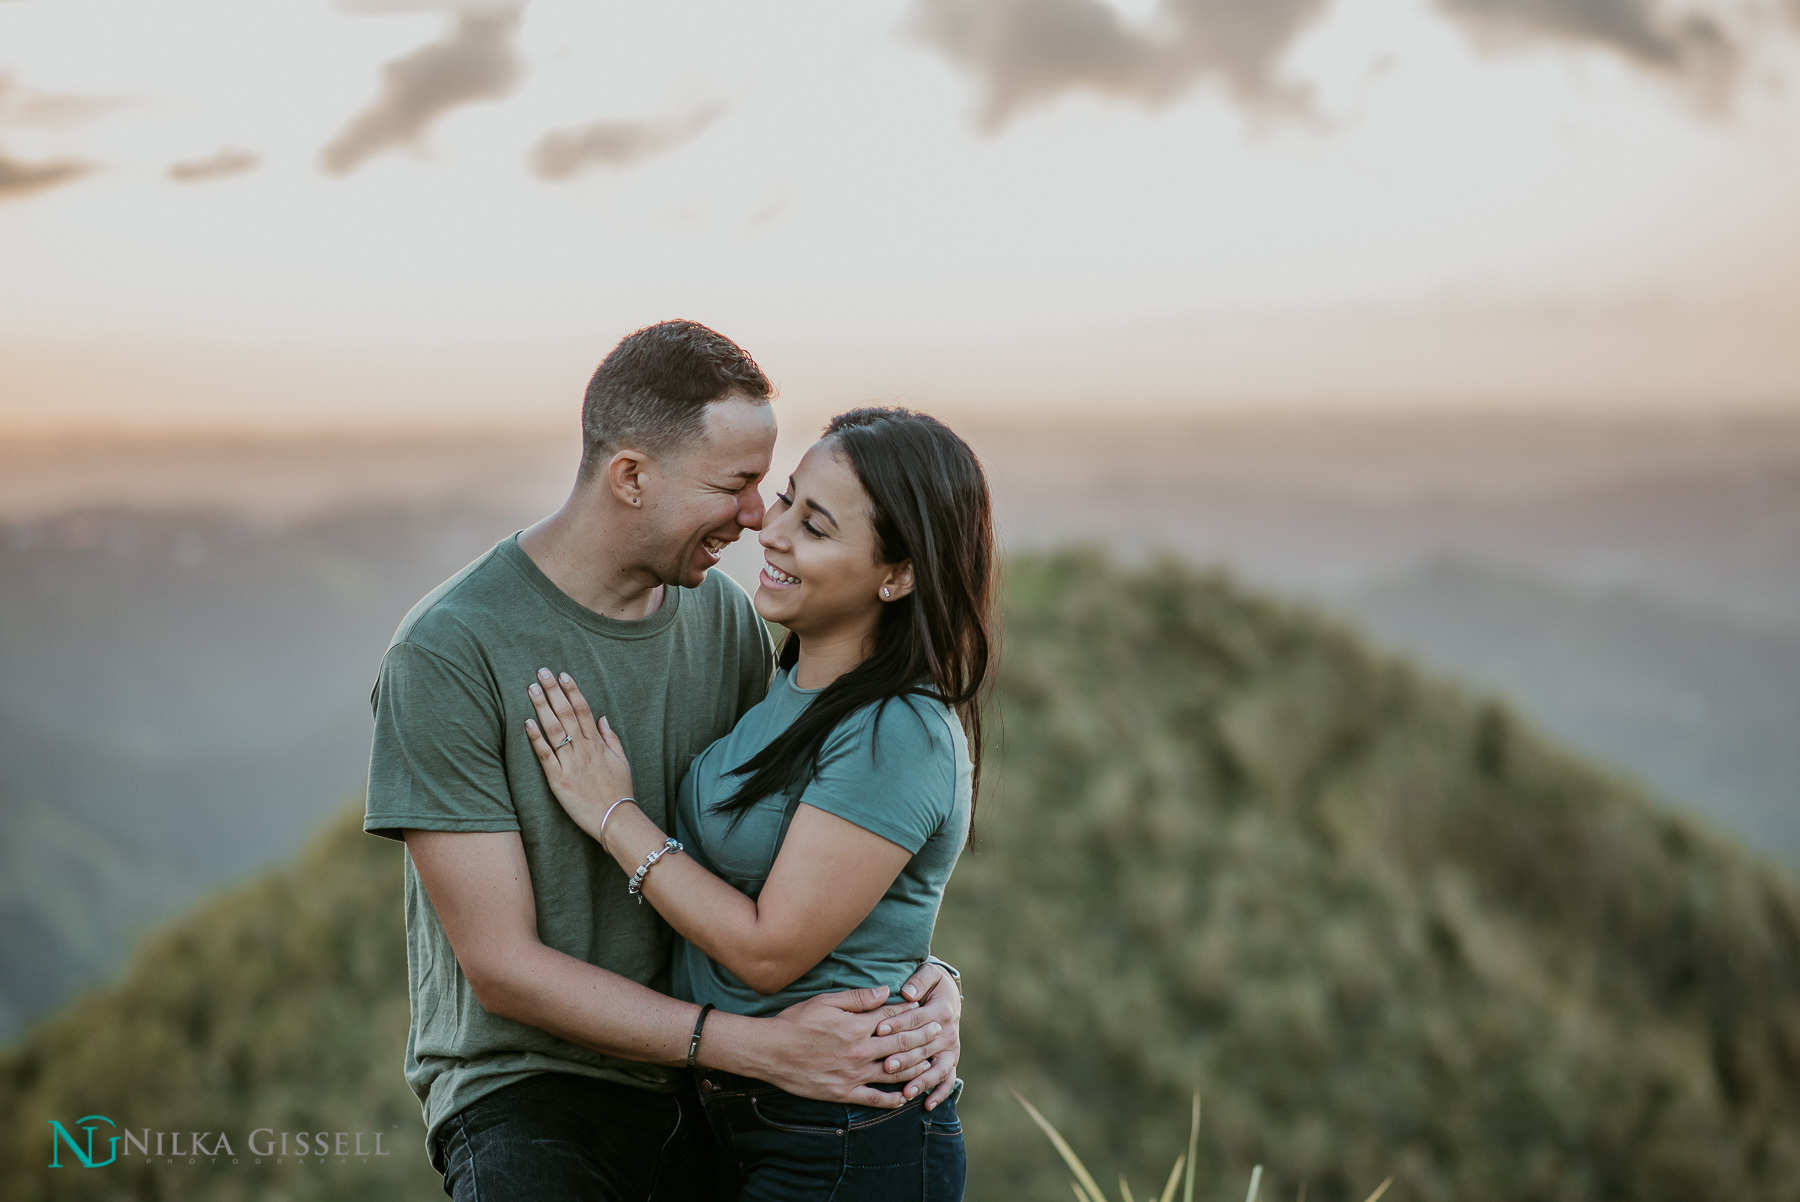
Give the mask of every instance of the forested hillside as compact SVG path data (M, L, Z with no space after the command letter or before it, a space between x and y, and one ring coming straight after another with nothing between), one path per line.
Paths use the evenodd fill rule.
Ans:
M1506 714L1370 653L1347 631L1170 564L1128 574L1097 557L1059 556L1011 562L996 740L977 818L978 848L961 863L939 929L938 950L961 965L968 987L965 1117L975 1200L1066 1198L1066 1173L1005 1088L1013 1083L1065 1131L1103 1181L1124 1170L1144 1195L1185 1140L1187 1094L1202 1089L1201 1197L1236 1197L1253 1162L1266 1165L1265 1198L1357 1199L1391 1171L1394 1199L1800 1200L1800 896L1790 879L1535 737ZM118 984L64 1007L0 1060L0 1198L441 1198L421 1151L416 1109L399 1076L406 1012L397 848L361 835L347 812L289 869L212 899L145 944ZM297 1164L115 1164L102 1169L48 1169L48 1121L101 1113L135 1126L204 1131L258 1127L390 1132L391 1157Z
M370 509L271 528L217 512L99 512L0 526L0 929L0 1041L68 999L73 991L116 974L145 925L178 912L210 891L290 856L366 774L369 737L368 687L395 624L417 598L516 526L491 514L441 507L428 512ZM64 690L80 688L78 710Z
M1790 879L1530 734L1507 714L1370 654L1351 634L1170 565L1125 577L1094 557L1013 561L1008 581L1001 759L977 819L983 848L960 865L938 943L972 979L967 1035L981 1197L1058 1195L1060 1173L999 1081L1010 1079L1083 1147L1108 1150L1144 1190L1181 1144L1188 1091L1203 1089L1201 1175L1242 1184L1253 1162L1266 1164L1268 1198L1358 1199L1391 1170L1398 1199L1800 1199L1800 896Z

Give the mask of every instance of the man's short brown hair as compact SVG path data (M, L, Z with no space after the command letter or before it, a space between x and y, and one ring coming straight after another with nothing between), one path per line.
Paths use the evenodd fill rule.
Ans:
M682 449L705 430L706 406L731 394L765 402L775 393L771 382L747 351L710 328L689 320L670 320L642 328L620 341L599 365L588 384L583 410L584 445L580 476L585 479L613 453L628 446L656 455Z

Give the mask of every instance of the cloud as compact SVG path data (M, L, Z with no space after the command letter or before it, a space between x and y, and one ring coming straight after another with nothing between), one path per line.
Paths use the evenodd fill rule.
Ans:
M15 89L11 96L0 95L0 119L8 124L44 127L57 127L80 123L108 110L119 107L123 102L117 99L43 94ZM6 92L6 81L0 79L0 93Z
M0 124L15 126L55 126L86 117L112 103L71 97L48 96L20 88L9 75L0 74ZM0 147L0 201L22 198L76 179L92 170L92 164L71 160L30 163L13 158Z
M602 120L585 125L548 132L531 153L530 160L533 171L544 180L561 180L597 166L623 168L670 149L696 136L720 116L724 110L716 105L681 118L661 121L632 121Z
M0 124L45 128L65 126L79 123L122 104L119 99L41 93L18 85L10 74L0 73Z
M382 92L372 106L353 120L321 153L323 167L334 174L346 174L375 153L417 141L433 121L454 106L505 96L516 84L523 70L512 41L519 18L515 8L502 11L470 10L459 13L446 36L386 65Z
M1305 91L1279 76L1279 63L1298 36L1323 13L1327 0L1163 0L1149 21L1129 22L1104 0L918 0L912 15L916 32L982 81L985 90L979 122L992 132L1018 112L1071 91L1086 90L1148 105L1164 104L1206 78L1221 83L1238 102L1254 109L1295 111L1305 106Z
M182 183L190 183L222 178L252 170L259 165L260 160L255 154L237 149L226 148L207 158L178 162L169 166L168 175L171 180Z
M1150 106L1169 102L1202 80L1216 82L1243 107L1263 111L1304 112L1309 98L1303 85L1281 78L1280 63L1295 41L1323 15L1328 0L1161 0L1149 18L1132 21L1105 0L915 0L911 20L916 33L981 82L983 93L979 119L984 130L995 131L1021 111L1080 89ZM1719 20L1701 13L1666 11L1661 0L1436 0L1440 11L1466 31L1489 43L1535 41L1605 48L1644 69L1689 86L1708 105L1724 101L1737 77L1744 49ZM1782 0L1799 24L1800 0Z
M72 161L26 163L13 159L0 150L0 201L21 198L75 179L89 172L92 168L90 164Z
M1707 99L1720 100L1735 78L1740 58L1739 48L1719 21L1700 13L1667 14L1656 0L1438 0L1442 12L1478 34L1588 46L1608 49L1640 67L1678 78L1696 87Z
M523 6L524 0L337 0L335 7L351 15L383 15L428 12L445 12L457 14L498 16L516 12Z

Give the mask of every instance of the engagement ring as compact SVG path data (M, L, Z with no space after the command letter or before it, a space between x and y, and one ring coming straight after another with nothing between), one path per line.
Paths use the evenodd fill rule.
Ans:
M572 734L566 732L563 740L554 747L553 750L560 750L560 748L573 742Z

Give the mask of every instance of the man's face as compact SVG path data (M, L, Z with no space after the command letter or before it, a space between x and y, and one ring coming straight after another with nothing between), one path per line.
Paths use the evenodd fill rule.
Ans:
M705 432L689 447L655 463L654 484L646 493L646 517L651 521L652 558L658 578L667 585L698 587L723 550L746 530L760 529L765 514L758 486L769 469L778 431L771 404L730 396L707 405Z

